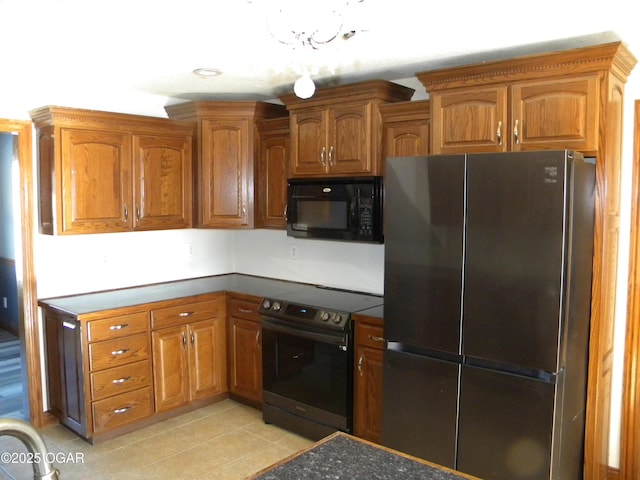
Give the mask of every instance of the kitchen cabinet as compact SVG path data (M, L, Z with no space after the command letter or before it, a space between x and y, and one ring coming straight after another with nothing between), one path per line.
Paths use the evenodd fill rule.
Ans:
M403 102L393 103L381 105L380 110L382 118L383 138L382 156L384 160L389 157L427 155L429 154L430 118L430 100L421 100L423 101Z
M549 149L571 149L579 151L588 156L595 156L602 147L599 132L602 120L602 101L608 81L602 62L607 60L602 57L591 63L583 61L585 57L602 55L602 51L595 47L518 58L450 68L415 74L429 92L431 104L431 137L433 154L514 151Z
M101 312L86 322L71 314L46 308L44 315L45 321L50 403L51 410L60 422L85 438L91 438L125 425L151 416L153 412L152 377L150 356L149 317L148 311L114 310Z
M192 191L191 182L192 142L193 126L189 123L157 118L56 107L44 107L30 112L38 133L39 186L40 200L40 231L49 234L78 234L160 229L187 228L191 226Z
M546 80L521 81L485 88L464 88L449 92L434 93L431 98L433 110L434 128L433 136L435 153L490 152L569 148L585 152L594 152L597 148L598 136L598 78L594 75Z
M155 393L155 412L167 411L194 401L208 398L227 391L226 373L226 345L224 312L222 298L192 303L185 303L151 311Z
M239 101L199 101L164 107L171 118L196 122L196 209L196 226L216 228L253 228L255 220L255 195L254 182L256 164L255 158L258 153L259 141L256 124L257 119L286 116L283 106L261 102Z
M363 316L354 314L355 334L354 410L354 434L358 436L377 443L381 441L383 374L383 360L384 344L382 319L374 317Z
M260 317L258 313L261 298L244 295L233 294L228 296L227 301L228 322L229 368L229 392L236 398L257 406L262 404L262 358Z
M412 89L388 82L380 81L371 81L349 85L319 89L313 97L303 100L291 94L280 97L290 113L290 133L291 151L289 176L364 175L379 175L382 167L382 149L380 107L383 103L409 100L413 93Z
M259 151L256 183L256 227L285 229L286 225L287 185L289 163L290 144L289 137L289 117L260 120L257 124L260 136L260 146Z

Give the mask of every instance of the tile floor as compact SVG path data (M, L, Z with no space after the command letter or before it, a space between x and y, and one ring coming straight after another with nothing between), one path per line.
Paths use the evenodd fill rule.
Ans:
M219 480L242 479L310 445L311 441L271 425L263 424L260 411L230 400L225 400L96 445L91 445L60 425L44 428L41 432L49 450L58 457L71 458L83 458L83 463L57 463L61 480L89 479L96 480L214 479ZM0 480L20 480L33 478L33 471L29 465L8 464L0 462ZM26 448L14 437L0 437L0 452L27 452Z

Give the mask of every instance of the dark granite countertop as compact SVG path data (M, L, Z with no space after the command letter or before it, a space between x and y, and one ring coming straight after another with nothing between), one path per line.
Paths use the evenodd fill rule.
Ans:
M327 290L314 285L264 277L233 273L228 274L181 280L127 288L52 298L40 299L39 303L77 316L100 311L127 307L218 292L231 292L256 296L292 300L320 297L325 301L335 301L343 304L346 296L352 305L359 305L358 310L383 302L382 297L364 293L360 295L338 291Z
M263 470L250 478L254 480L394 480L400 479L421 480L479 480L474 477L439 466L371 443L343 433L339 432L316 443L309 448L285 461Z

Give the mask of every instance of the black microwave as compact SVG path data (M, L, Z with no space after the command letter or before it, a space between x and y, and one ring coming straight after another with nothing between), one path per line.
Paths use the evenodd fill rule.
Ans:
M383 243L383 185L381 176L364 176L358 177L309 178L293 178L288 180L287 217L287 235L292 237L366 242Z

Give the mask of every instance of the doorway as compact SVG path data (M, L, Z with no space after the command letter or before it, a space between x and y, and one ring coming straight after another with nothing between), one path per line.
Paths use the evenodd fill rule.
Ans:
M15 299L17 314L19 365L22 391L21 396L21 415L37 427L44 426L47 416L43 411L43 395L41 361L41 337L37 316L37 303L33 249L34 207L34 167L32 163L32 123L27 121L0 119L0 134L6 139L5 135L12 137L10 142L11 154L11 199L13 214L12 250L15 282ZM0 297L0 310L5 301ZM7 293L7 307L10 300Z
M27 388L24 384L27 377L23 371L24 350L21 346L19 322L16 259L16 233L16 227L20 228L19 224L18 195L19 188L18 177L18 153L17 134L1 132L0 137L0 416L28 420L28 403Z

